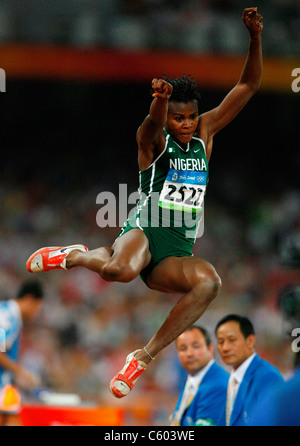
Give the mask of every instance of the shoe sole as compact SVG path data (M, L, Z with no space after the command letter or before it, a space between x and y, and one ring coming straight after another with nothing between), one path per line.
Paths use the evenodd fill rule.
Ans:
M138 349L131 353L127 356L125 364L123 368L111 381L109 387L111 393L117 398L122 398L128 395L128 393L132 390L136 383L139 377L146 369L146 365L143 361L138 361L138 365L143 367L143 369L134 380L135 381L130 382L124 375L125 371L128 367L131 361L134 357L135 353L136 353L142 349ZM136 371L131 372L130 379ZM124 380L122 380L122 376L124 376Z
M131 390L129 386L124 382L120 380L113 381L115 380L113 379L110 383L109 389L113 396L120 399L128 395L128 394Z

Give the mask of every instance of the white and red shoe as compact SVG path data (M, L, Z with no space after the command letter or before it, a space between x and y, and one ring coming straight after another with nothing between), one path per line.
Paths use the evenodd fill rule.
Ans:
M146 370L146 365L143 361L139 361L134 358L134 355L140 350L136 350L128 355L124 366L122 370L111 380L110 385L110 390L113 395L117 398L123 398L131 391L140 375Z
M66 269L66 258L69 253L74 250L78 250L84 252L88 251L88 248L83 245L79 244L77 245L71 245L63 247L45 247L38 250L31 255L28 259L26 263L26 267L29 272L33 273L40 272L44 272L56 269Z

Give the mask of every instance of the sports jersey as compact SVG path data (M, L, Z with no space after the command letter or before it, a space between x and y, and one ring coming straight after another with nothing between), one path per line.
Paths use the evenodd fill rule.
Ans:
M0 302L0 323L1 343L1 347L6 347L1 350L13 360L16 361L18 356L20 339L20 335L22 327L22 320L18 304L15 300L10 300L8 301ZM0 366L0 389L7 384L12 382L12 376L11 372L5 369Z
M208 180L208 163L204 143L201 139L193 137L185 151L164 129L165 146L163 151L147 169L139 172L139 188L140 198L138 203L121 230L119 236L134 228L139 228L145 233L149 241L149 247L152 258L149 266L140 274L144 281L150 270L154 268L160 261L169 256L191 256L193 246L195 242L203 214L204 202L204 197Z

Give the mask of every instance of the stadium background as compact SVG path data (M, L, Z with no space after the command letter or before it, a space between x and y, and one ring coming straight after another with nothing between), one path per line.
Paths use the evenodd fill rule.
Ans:
M118 233L118 228L98 228L96 196L103 191L118 193L119 184L127 183L129 194L138 188L138 174L135 132L148 110L151 99L149 91L152 78L165 74L176 77L190 72L199 83L204 111L216 106L238 79L248 44L248 36L241 21L242 8L250 6L246 1L224 0L187 1L147 0L82 1L72 2L21 1L14 4L1 0L0 5L0 64L6 73L6 93L1 95L0 230L0 299L13 298L21 282L29 277L24 267L28 255L41 246L82 242L90 248L111 244ZM194 252L214 264L223 281L221 294L200 321L212 332L220 317L230 312L247 314L256 328L258 353L275 365L286 378L293 372L293 355L278 306L278 297L288 285L299 283L299 270L283 262L290 236L299 234L299 144L298 139L299 93L291 91L292 70L300 65L300 5L296 0L272 2L256 2L266 24L263 32L264 72L261 89L236 119L215 138L205 210L205 234L197 243ZM122 365L128 352L144 344L161 324L177 298L148 290L139 278L129 284L106 283L90 271L76 269L67 273L55 272L37 277L45 285L46 299L43 311L33 327L24 327L21 355L22 364L42 375L43 385L59 393L76 393L86 403L123 408L125 412L124 424L165 425L183 381L174 346L169 347L157 357L130 396L120 401L113 399L108 390L109 381ZM24 395L25 401L32 399L32 395Z

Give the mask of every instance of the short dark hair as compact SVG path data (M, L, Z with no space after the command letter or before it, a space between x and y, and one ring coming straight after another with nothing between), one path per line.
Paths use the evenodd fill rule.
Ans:
M217 331L220 326L227 322L231 321L235 321L239 323L240 329L245 339L250 335L255 333L254 328L251 322L247 317L235 314L229 314L221 319L216 326L215 330L215 334L217 334Z
M198 107L201 97L195 79L189 75L185 75L182 77L174 79L169 79L164 74L163 78L174 87L169 101L175 102L186 103L195 100L197 101Z
M201 326L197 325L192 325L188 327L183 333L187 331L191 331L194 329L196 329L200 331L203 335L204 336L207 347L212 343L211 337L208 331L208 330ZM176 341L177 343L177 340Z
M27 280L21 285L17 293L17 299L21 299L26 295L30 294L31 295L36 299L42 299L44 296L43 288L42 284L38 281L34 280Z

